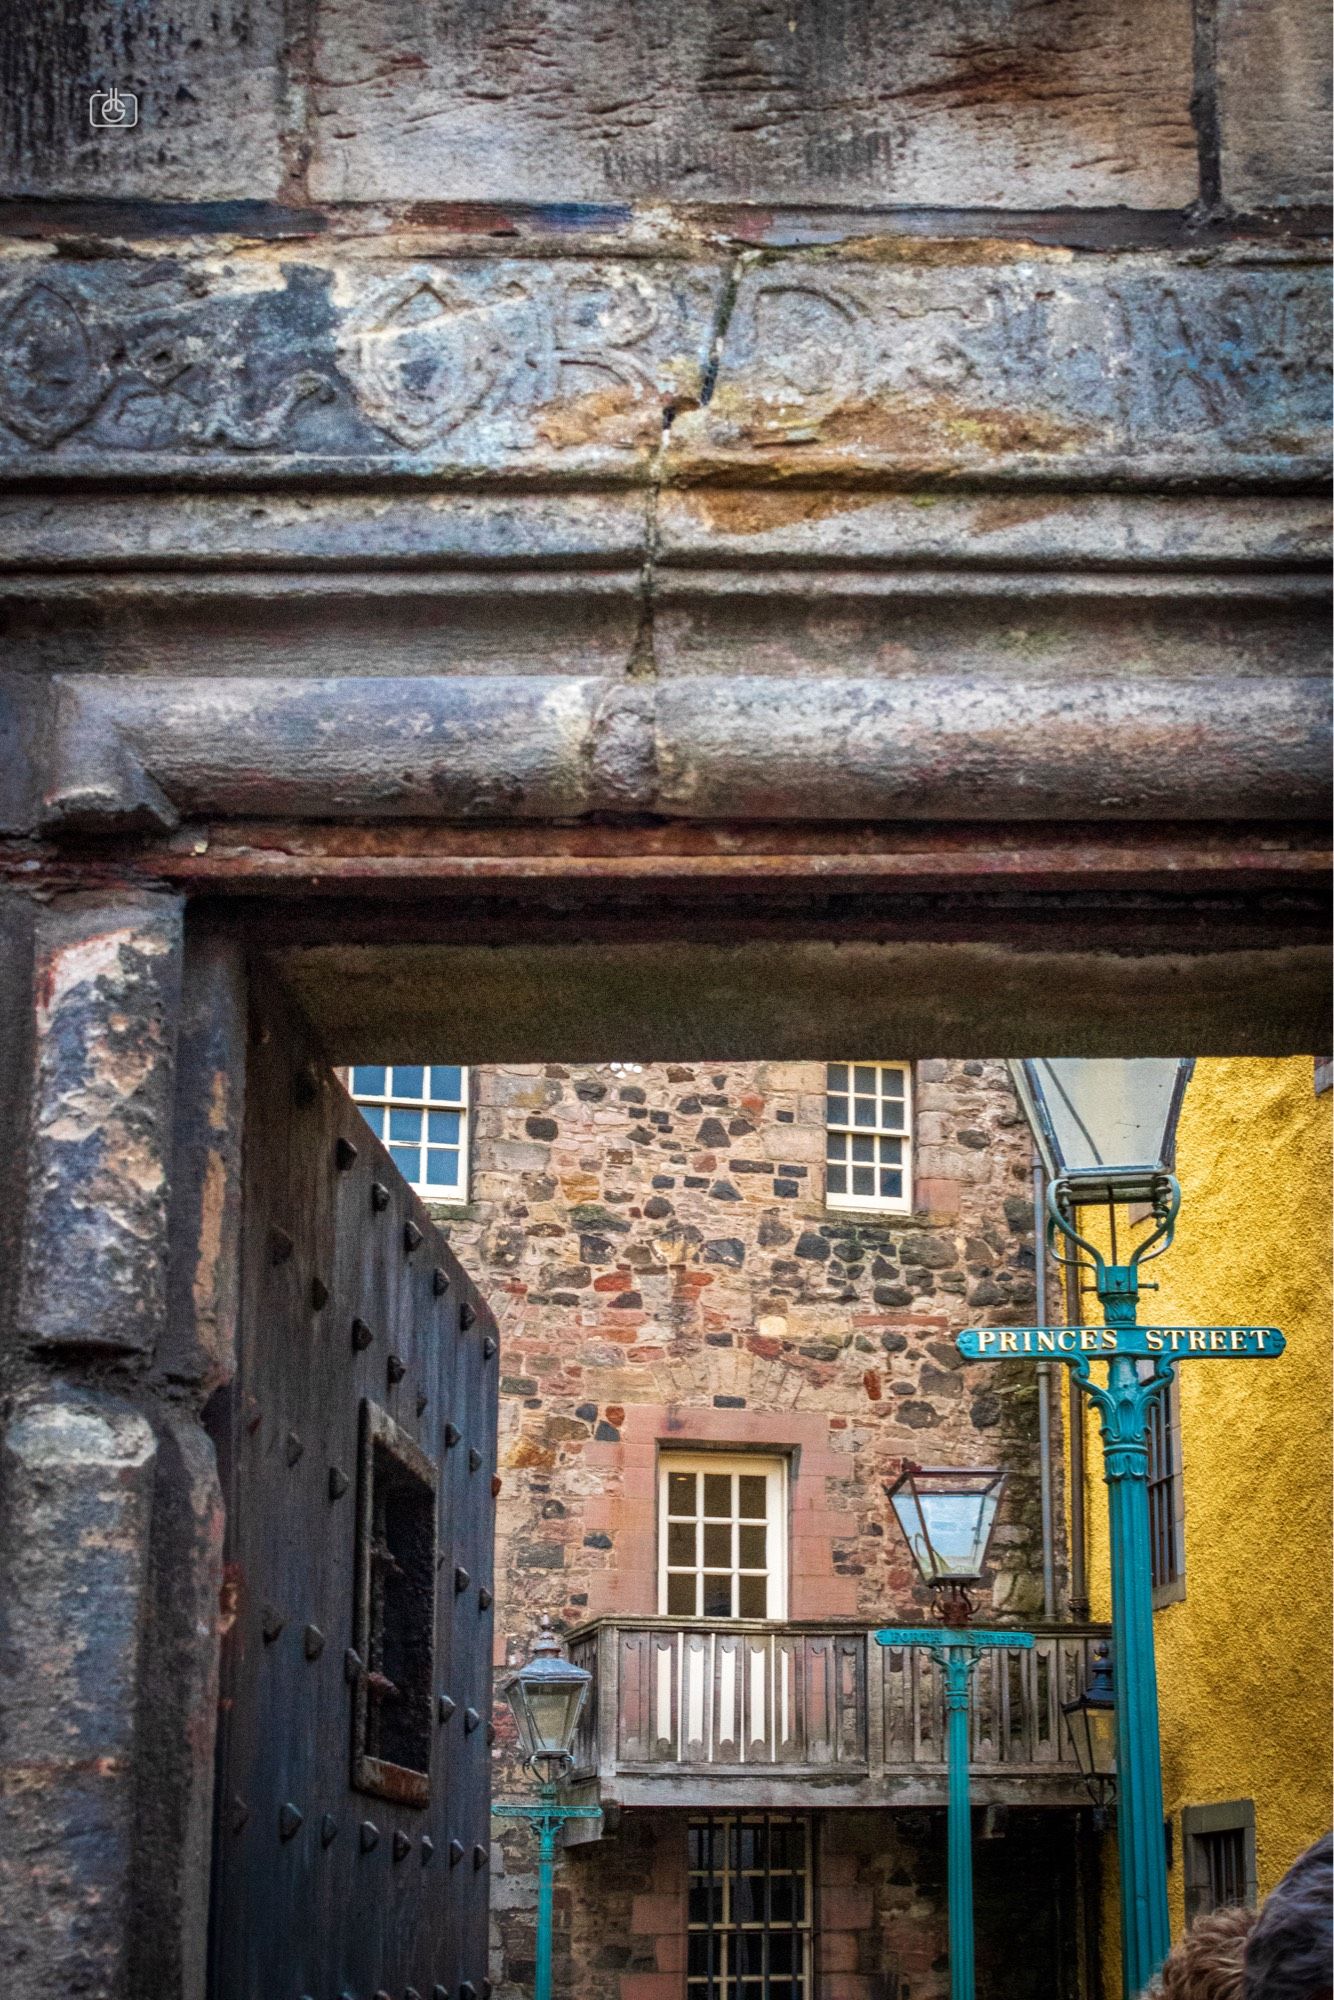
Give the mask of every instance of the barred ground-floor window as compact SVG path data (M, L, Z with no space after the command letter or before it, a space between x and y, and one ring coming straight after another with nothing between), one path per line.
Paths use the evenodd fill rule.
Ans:
M737 1813L693 1817L689 1825L689 1874L687 2000L815 2000L812 1969L813 1897L811 1820L803 1816L763 1813Z
M1248 1799L1182 1809L1186 1921L1231 1904L1257 1905L1257 1881L1254 1801Z

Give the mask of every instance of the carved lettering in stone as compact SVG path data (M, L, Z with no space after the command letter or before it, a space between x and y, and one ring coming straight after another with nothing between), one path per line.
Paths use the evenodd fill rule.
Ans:
M1207 435L1252 448L1269 445L1270 435L1317 424L1327 396L1329 367L1324 329L1326 305L1323 284L1295 281L1279 283L1238 278L1193 297L1182 282L1127 283L1109 288L1109 299L1124 346L1123 362L1117 373L1119 414L1127 429L1144 429L1147 417L1156 430Z
M875 340L862 305L847 292L802 278L768 277L742 290L723 350L713 416L715 426L741 420L750 443L794 442L826 421L862 392L865 372Z
M567 279L553 300L552 341L549 351L558 377L544 384L543 401L560 393L559 370L592 369L630 388L636 395L657 393L653 374L632 350L652 335L658 323L658 308L650 285L637 273L595 271L586 278Z
M517 346L515 320L528 295L518 283L506 284L499 293L478 294L455 279L428 271L411 270L387 282L342 326L338 343L340 360L368 417L400 442L417 448L446 436L489 399Z
M535 413L571 394L598 393L597 384L578 384L578 371L589 371L629 394L630 403L657 404L658 393L652 370L634 350L656 329L658 311L651 288L639 275L595 268L581 274L545 278L537 290L511 277L497 282L487 272L446 275L418 268L385 282L344 321L338 337L339 358L365 415L388 434L414 449L442 440L472 418L494 417L509 445L531 443L529 428ZM558 423L545 441L565 442Z
M225 397L185 425L184 434L189 441L207 445L227 445L240 450L264 450L279 443L291 413L302 403L312 399L326 404L337 394L330 380L312 371L301 371L289 379L267 405L248 415L237 397Z
M985 467L1007 460L1187 458L1206 467L1220 454L1260 461L1322 451L1327 431L1326 274L1294 261L1240 269L1151 255L1118 260L1114 275L1039 252L997 265L795 255L745 263L722 341L711 400L699 395L723 286L718 265L565 257L546 261L479 257L379 266L284 262L280 276L164 258L152 268L114 259L11 265L0 307L0 453L10 459L32 449L98 455L267 451L322 460L377 458L399 449L507 472L523 459L587 451L597 467L663 449L662 409L678 408L665 448L674 466L722 452L729 461L801 444L852 462Z
M70 298L43 281L23 290L0 321L0 420L30 442L47 447L70 433L88 418L106 396L111 378L94 329Z

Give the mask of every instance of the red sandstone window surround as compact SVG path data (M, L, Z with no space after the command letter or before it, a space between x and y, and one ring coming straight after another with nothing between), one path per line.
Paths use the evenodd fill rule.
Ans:
M666 1616L705 1620L780 1619L787 1615L787 1463L782 1457L667 1451L659 1461L659 1613Z

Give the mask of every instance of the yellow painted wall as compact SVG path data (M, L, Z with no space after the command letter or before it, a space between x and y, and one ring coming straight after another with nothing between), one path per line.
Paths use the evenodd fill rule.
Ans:
M1315 1096L1312 1059L1201 1059L1185 1095L1177 1140L1177 1171L1184 1196L1174 1246L1144 1271L1162 1288L1141 1298L1140 1318L1172 1324L1276 1324L1289 1342L1279 1360L1189 1360L1180 1366L1186 1596L1155 1613L1165 1804L1174 1822L1174 1863L1169 1876L1173 1936L1184 1928L1181 1808L1246 1798L1255 1802L1258 1885L1261 1898L1331 1821L1331 1393L1331 1093ZM1087 1523L1093 1617L1109 1617L1105 1492L1096 1420L1088 1422ZM1114 1855L1108 1857L1106 1992L1118 1994Z

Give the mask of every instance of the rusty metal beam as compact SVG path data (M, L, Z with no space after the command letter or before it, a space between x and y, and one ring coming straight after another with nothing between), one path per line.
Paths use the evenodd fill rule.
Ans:
M1150 823L1130 829L1092 822L1021 826L848 824L651 822L641 824L442 826L421 822L378 826L219 820L188 824L170 835L97 844L28 842L0 854L0 872L58 887L93 878L169 882L200 896L392 897L399 903L452 896L495 898L527 885L578 893L647 890L670 894L768 896L791 890L805 896L859 891L881 897L935 891L1152 891L1181 896L1242 894L1279 889L1318 894L1332 864L1328 828L1317 822L1288 825Z

